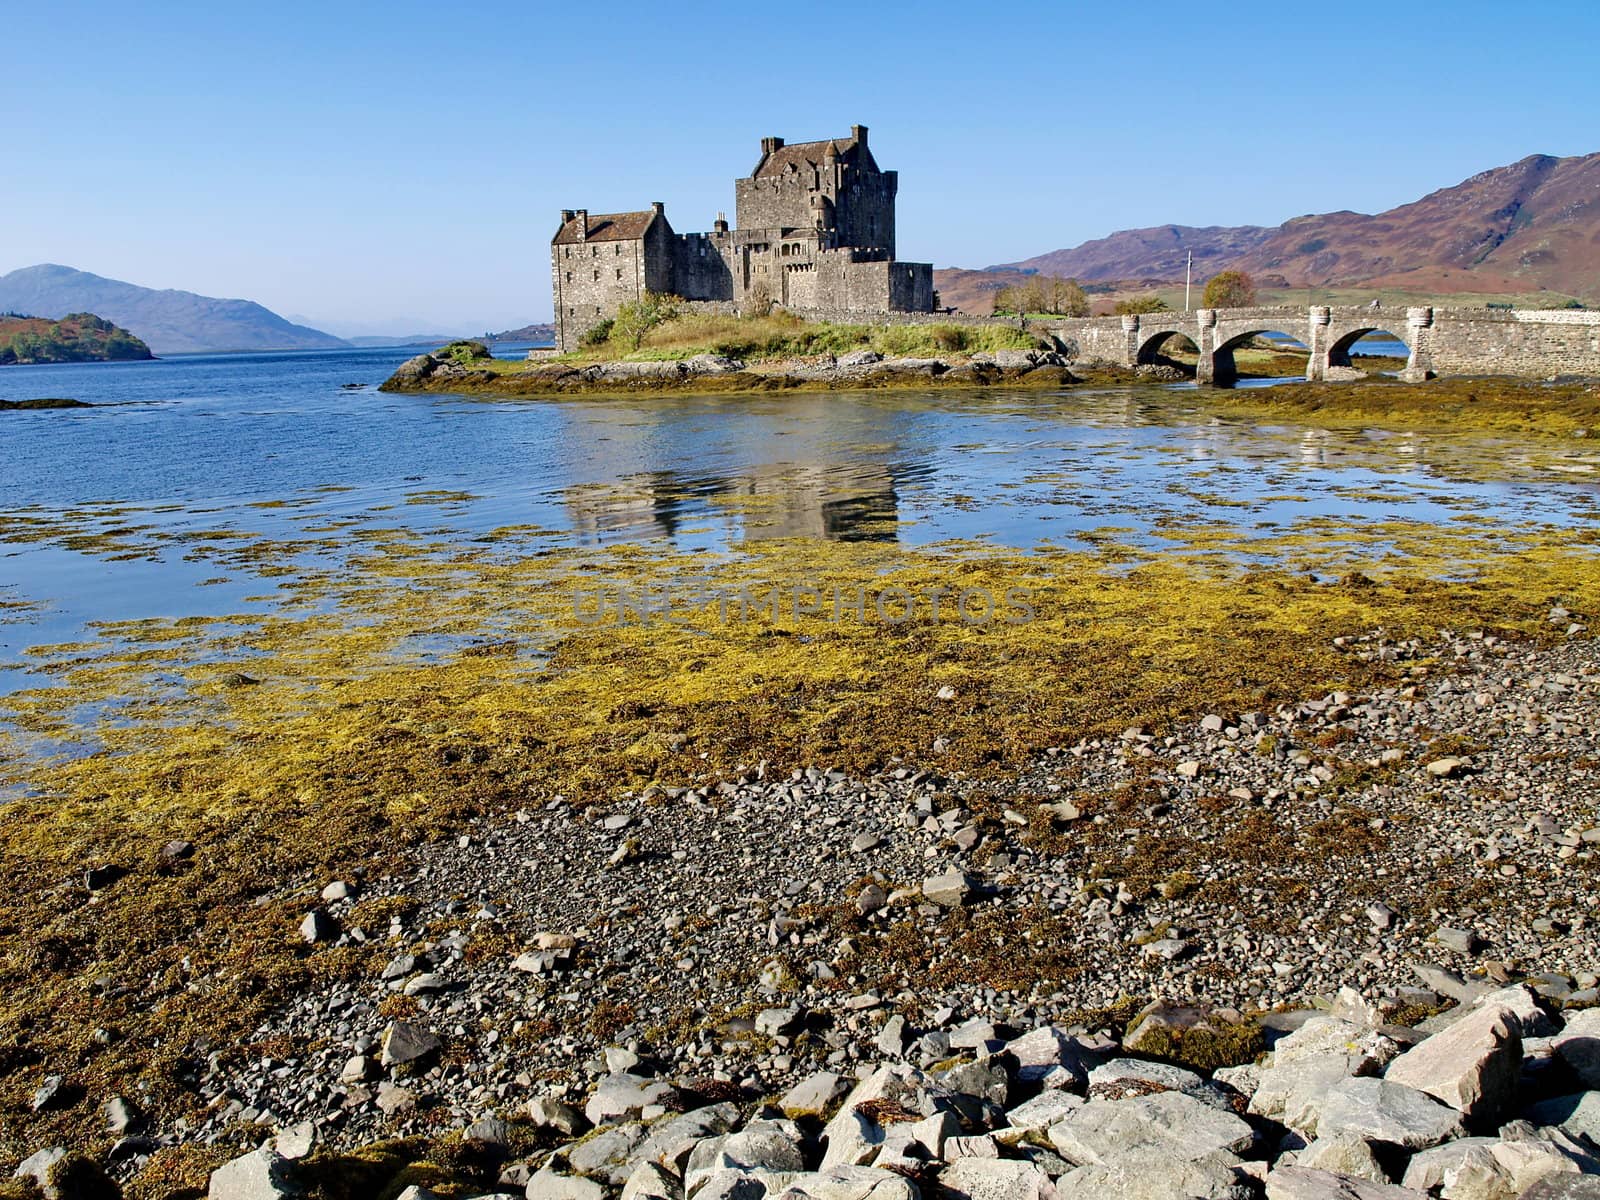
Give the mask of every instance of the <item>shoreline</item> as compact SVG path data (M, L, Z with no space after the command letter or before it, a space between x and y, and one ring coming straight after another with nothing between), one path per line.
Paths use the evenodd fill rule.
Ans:
M1267 713L1205 717L1161 737L1140 730L1055 748L1005 779L977 780L908 764L865 778L819 768L623 794L596 808L550 802L471 823L461 837L424 844L408 870L302 886L300 938L314 961L350 953L348 931L367 928L369 972L327 972L253 1033L254 1054L216 1063L196 1080L212 1114L179 1143L130 1139L126 1163L152 1155L142 1180L204 1186L208 1173L274 1170L343 1196L349 1186L423 1198L513 1191L538 1200L640 1194L675 1200L704 1178L694 1146L778 1118L796 1121L793 1159L723 1164L734 1185L770 1195L834 1167L849 1122L885 1086L921 1120L953 1105L952 1143L912 1152L905 1200L1022 1173L1066 1197L1103 1195L1108 1167L1161 1179L1187 1161L1176 1143L1085 1152L1072 1134L1087 1101L1136 1124L1154 1095L1180 1092L1237 1118L1239 1143L1218 1149L1214 1195L1247 1200L1272 1173L1339 1167L1338 1137L1375 1135L1354 1116L1313 1116L1348 1076L1375 1079L1405 1051L1503 1008L1525 1038L1594 1027L1584 1010L1600 1003L1586 894L1600 851L1591 809L1569 788L1557 810L1544 798L1551 738L1587 737L1571 754L1592 753L1600 715L1600 654L1583 629L1544 649L1470 636L1423 646L1372 635L1347 644L1347 654L1412 663L1410 686L1317 697ZM1487 1133L1519 1114L1577 1142L1600 1131L1570 1093L1600 1082L1490 1031L1484 1054L1531 1058L1532 1082L1484 1101L1425 1108L1438 1130L1368 1168L1363 1178L1408 1183L1466 1132ZM1328 1041L1386 1047L1372 1064L1345 1058L1298 1101L1285 1047ZM1481 827L1456 822L1430 799L1446 791L1505 792ZM1492 904L1465 854L1506 890L1539 887L1541 917L1522 919ZM891 1166L880 1116L867 1116L858 1168ZM652 1145L662 1130L716 1113L669 1155ZM1478 1068L1451 1049L1445 1068L1468 1078ZM1233 837L1196 834L1193 822L1235 828ZM1175 849L1185 838L1207 847L1203 861ZM1434 674L1421 664L1441 658L1464 666ZM763 849L781 839L794 851L777 861Z
M1272 1013L1329 1005L1394 1041L1517 977L1575 1014L1594 1001L1595 931L1583 907L1600 844L1586 782L1600 760L1600 659L1584 625L1594 588L1593 531L1433 526L1365 531L1378 559L1335 549L1316 523L1275 539L1270 568L1212 560L1204 528L1157 551L1107 543L1094 553L797 543L746 546L726 560L636 546L562 552L532 536L479 549L392 536L361 541L296 583L301 606L243 634L223 620L150 627L120 647L63 646L39 663L62 684L7 703L36 734L67 732L80 706L106 705L102 752L50 765L0 760L37 790L3 812L5 957L14 965L2 1020L17 1056L4 1081L4 1144L13 1162L61 1146L124 1181L126 1197L204 1196L210 1171L268 1141L295 1166L254 1158L308 1183L312 1200L522 1191L538 1200L606 1200L673 1108L736 1103L735 1125L823 1072L838 1076L789 1163L818 1166L817 1127L858 1072L917 1071L908 1106L979 1103L957 1133L1002 1176L1035 1167L1061 1198L1094 1175L980 1100L1005 1084L1008 1113L1040 1085L1010 1064L1016 1037L1200 1071L1184 1088L1249 1090L1250 1075L1224 1074L1281 1035ZM563 610L560 591L614 576L648 587L711 571L724 592L796 578L914 590L1035 588L1037 622L839 622L797 612L729 622L592 625ZM1486 393L1481 381L1370 382L1197 395L1198 404L1268 399L1285 412L1383 401L1396 421L1575 420L1587 384ZM1277 1116L1263 1116L1221 1195L1259 1200L1259 1173L1286 1168ZM651 1093L587 1138L559 1129L596 1087ZM969 1168L931 1149L908 1182L929 1197ZM422 628L482 639L423 661L395 656ZM1156 1001L1204 1011L1200 1030L1128 1026ZM686 1163L651 1152L666 1176L628 1200L683 1200ZM1045 1089L1076 1112L1085 1086Z
M1181 370L1169 364L1132 371L1104 364L1078 364L1050 350L992 352L964 359L896 358L868 355L747 362L710 354L665 361L562 362L484 360L425 353L405 362L378 390L392 393L459 394L485 398L814 394L838 391L1017 388L1064 389L1169 385L1185 381ZM1600 435L1600 381L1585 379L1538 381L1496 376L1455 377L1418 383L1375 372L1358 379L1312 382L1295 377L1296 355L1264 353L1265 373L1240 378L1281 380L1265 388L1196 388L1191 394L1199 409L1246 418L1278 418L1316 424L1366 424L1395 429L1476 429L1582 438Z

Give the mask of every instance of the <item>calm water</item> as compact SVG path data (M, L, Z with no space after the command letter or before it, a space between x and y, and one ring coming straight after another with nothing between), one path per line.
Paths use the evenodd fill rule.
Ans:
M231 532L285 538L336 527L409 527L465 543L488 530L515 525L549 530L554 541L587 544L663 538L682 546L720 548L766 536L927 541L979 537L1011 545L1072 544L1093 529L1149 541L1168 523L1226 523L1247 535L1309 518L1450 520L1464 513L1510 522L1590 520L1597 458L1583 442L1560 444L1259 426L1201 415L1194 389L1154 386L1072 391L847 393L782 397L513 400L384 395L375 388L413 349L180 357L152 363L3 368L0 398L73 397L108 407L0 416L0 692L21 682L13 666L28 646L78 639L93 621L227 613L265 604L277 582L189 559L180 538ZM63 522L86 533L111 534L134 548L112 553L103 540L74 546L58 535ZM52 536L23 541L35 521L53 523Z

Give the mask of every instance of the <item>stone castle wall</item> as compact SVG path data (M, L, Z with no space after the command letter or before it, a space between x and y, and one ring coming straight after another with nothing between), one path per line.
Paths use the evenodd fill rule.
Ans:
M751 176L735 182L737 229L719 218L713 233L674 234L659 203L652 213L611 214L598 228L602 236L589 243L588 213L580 209L564 213L562 231L552 243L552 281L558 347L575 349L583 334L647 291L680 296L689 301L732 302L754 308L772 305L845 311L858 320L864 315L930 311L935 301L931 264L894 262L897 173L880 171L866 147L866 127L856 125L841 155L834 152L841 143L829 142L821 161L812 161L815 143L791 148L783 160L768 157L784 150L781 138L763 140L763 158ZM633 236L613 240L620 231Z

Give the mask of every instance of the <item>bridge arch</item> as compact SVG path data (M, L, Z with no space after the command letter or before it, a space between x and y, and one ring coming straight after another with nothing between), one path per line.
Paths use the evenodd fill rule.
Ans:
M1335 329L1330 326L1326 366L1330 370L1338 369L1353 370L1352 353L1359 341L1371 334L1382 334L1405 347L1408 366L1415 353L1414 340L1386 325L1373 324L1369 326ZM1404 322L1393 322L1405 329Z
M1259 337L1273 336L1291 341L1297 348L1308 349L1307 377L1310 373L1309 350L1304 339L1304 331L1296 328L1296 322L1282 319L1281 314L1277 319L1258 316L1243 320L1219 320L1214 330L1210 381L1214 386L1230 387L1237 381L1238 373L1234 355L1236 351Z
M1180 328L1172 327L1148 332L1142 329L1138 332L1140 339L1135 356L1135 366L1170 366L1192 375L1201 352L1200 347L1191 333Z

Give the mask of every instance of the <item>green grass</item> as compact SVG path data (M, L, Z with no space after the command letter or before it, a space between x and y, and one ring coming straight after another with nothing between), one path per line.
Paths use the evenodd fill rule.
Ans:
M585 361L671 361L712 353L754 361L843 354L867 348L890 357L928 357L1036 347L1036 337L1006 326L967 326L951 324L859 325L809 321L784 311L761 317L736 317L686 313L663 323L645 334L637 349L617 337L568 357Z

